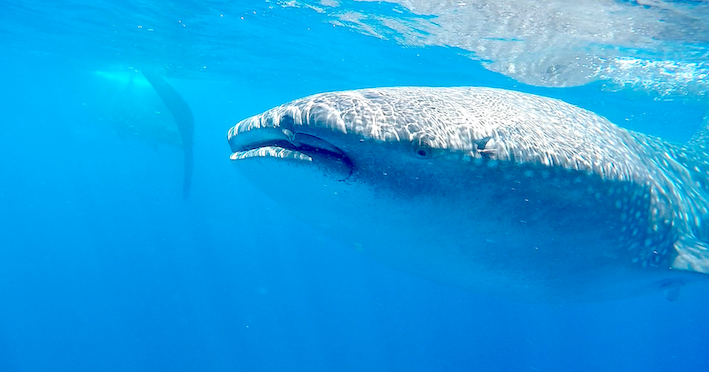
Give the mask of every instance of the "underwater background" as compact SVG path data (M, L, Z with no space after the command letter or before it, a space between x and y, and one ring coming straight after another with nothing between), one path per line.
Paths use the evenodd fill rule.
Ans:
M382 86L494 86L559 98L603 115L618 125L678 142L687 141L698 128L709 105L709 5L704 1L594 1L562 2L409 1L389 2L341 1L7 1L0 3L0 371L705 371L709 371L709 290L706 285L685 287L678 301L668 302L662 294L603 303L579 304L526 304L491 299L396 271L320 234L307 226L307 211L294 218L244 180L230 165L226 130L237 121L287 101L318 92ZM189 104L194 115L194 170L189 198L183 199L183 159L180 134L151 86L136 71L144 69L158 70Z

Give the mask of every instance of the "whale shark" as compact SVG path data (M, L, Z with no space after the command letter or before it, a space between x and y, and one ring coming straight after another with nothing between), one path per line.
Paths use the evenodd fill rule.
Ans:
M187 199L190 191L193 168L193 145L194 117L188 104L179 93L158 74L148 69L144 69L140 71L157 93L171 113L180 134L184 156L183 193L183 198Z
M184 152L183 199L189 198L193 166L193 143L194 119L189 105L171 85L159 74L147 68L139 72L133 69L92 72L87 91L91 94L86 99L101 121L111 123L113 131L120 136L143 141L155 147L163 143L180 148Z
M295 218L311 225L318 231L384 263L413 274L480 293L513 300L539 302L581 302L613 300L659 292L674 301L683 285L709 280L709 153L706 147L709 132L706 123L688 144L673 144L651 136L623 129L597 114L556 99L508 90L478 87L433 88L425 87L395 87L324 93L298 99L238 122L227 131L233 165L263 192L283 206L288 215L273 217L282 225Z

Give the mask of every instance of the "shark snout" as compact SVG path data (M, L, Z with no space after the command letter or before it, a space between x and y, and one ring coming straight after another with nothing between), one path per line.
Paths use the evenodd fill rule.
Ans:
M228 139L232 153L231 159L237 161L269 158L273 159L294 160L299 163L312 163L322 170L338 179L346 179L351 175L353 168L353 163L344 151L326 140L314 135L293 130L294 126L261 127L246 129L243 121L228 130Z

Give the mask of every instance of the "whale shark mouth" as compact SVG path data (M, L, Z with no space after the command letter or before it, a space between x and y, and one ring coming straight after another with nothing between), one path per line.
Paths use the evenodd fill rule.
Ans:
M294 132L287 129L269 127L271 128L258 128L238 133L234 130L229 133L228 139L232 152L230 159L235 161L274 158L308 163L312 163L320 168L335 168L341 176L337 178L347 178L353 173L353 162L341 149L319 137L304 133Z

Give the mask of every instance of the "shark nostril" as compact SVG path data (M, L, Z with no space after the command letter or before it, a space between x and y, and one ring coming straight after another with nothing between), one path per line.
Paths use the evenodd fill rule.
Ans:
M286 130L293 132L293 128L295 124L295 122L293 116L287 113L282 115L279 121L278 126Z

